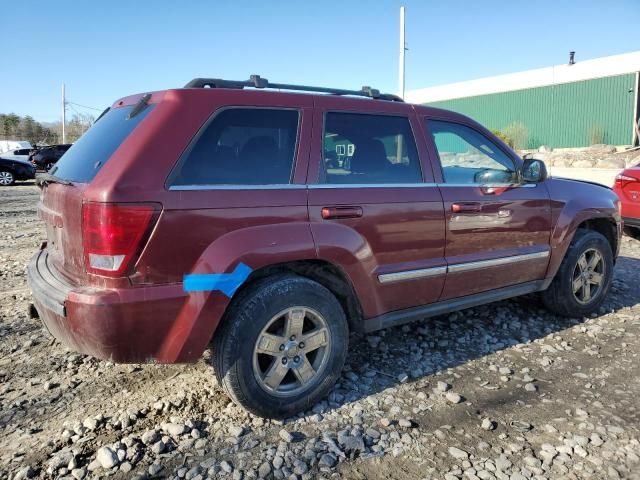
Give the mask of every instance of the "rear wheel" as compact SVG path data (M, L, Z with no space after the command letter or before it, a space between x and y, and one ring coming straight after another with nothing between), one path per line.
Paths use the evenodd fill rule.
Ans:
M12 172L4 170L0 170L0 185L4 186L8 186L13 184L15 180L15 178Z
M311 280L295 276L281 276L260 281L236 299L215 337L213 356L214 366L218 379L228 394L234 401L253 413L265 417L280 418L290 416L310 408L326 394L340 375L346 357L348 342L348 329L345 315L337 299L326 288Z
M579 228L551 285L542 295L545 306L552 311L561 315L571 317L579 317L586 316L596 311L604 300L609 290L613 276L613 256L609 242L603 235L595 231Z

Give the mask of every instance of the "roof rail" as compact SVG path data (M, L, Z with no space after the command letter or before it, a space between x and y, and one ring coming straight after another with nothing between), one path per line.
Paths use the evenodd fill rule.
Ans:
M239 81L209 78L196 78L187 83L183 88L221 88L242 89L246 87L261 89L265 88L298 91L333 94L334 95L344 95L359 96L384 100L403 102L401 98L395 95L379 93L379 90L364 85L360 90L351 90L288 84L271 83L266 79L254 74L250 76L249 80L243 81Z

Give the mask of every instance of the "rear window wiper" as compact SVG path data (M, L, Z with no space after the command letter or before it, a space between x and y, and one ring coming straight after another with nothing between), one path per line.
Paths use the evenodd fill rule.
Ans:
M148 93L144 95L139 99L139 100L134 106L130 112L127 118L128 119L130 119L134 117L142 111L148 106L148 103L151 98L152 94Z
M73 186L73 183L67 180L61 178L49 173L40 173L36 175L36 185L41 188L47 184L56 183Z

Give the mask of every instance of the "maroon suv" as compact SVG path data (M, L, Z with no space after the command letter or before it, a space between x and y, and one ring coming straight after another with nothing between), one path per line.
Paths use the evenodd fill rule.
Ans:
M410 104L368 88L352 91L274 84L255 76L245 82L197 78L184 88L131 96L118 100L39 182L43 190L37 211L46 225L48 240L29 263L28 276L37 311L51 333L71 349L115 362L194 362L213 341L213 363L219 380L233 400L260 416L283 417L307 409L327 393L339 376L347 352L349 332L370 331L528 293L541 292L545 305L558 314L581 318L599 309L609 289L622 231L617 196L608 188L577 181L548 178L542 161L520 159L509 147L473 120L452 112Z

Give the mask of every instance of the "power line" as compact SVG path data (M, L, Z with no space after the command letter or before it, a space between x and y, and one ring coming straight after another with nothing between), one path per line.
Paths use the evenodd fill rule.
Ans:
M79 107L98 111L102 111L105 109L101 108L98 108L84 105L80 104L74 102L66 101L66 104L75 105Z

